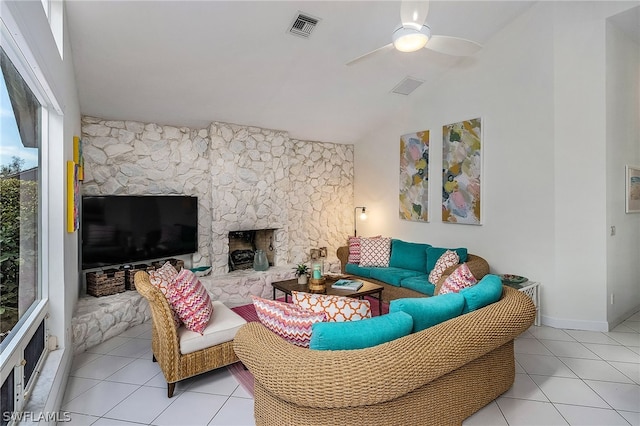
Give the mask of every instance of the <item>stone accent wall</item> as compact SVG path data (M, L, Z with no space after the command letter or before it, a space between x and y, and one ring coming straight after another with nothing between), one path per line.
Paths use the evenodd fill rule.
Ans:
M330 257L335 257L336 248L344 244L352 228L353 184L353 145L293 140L286 132L217 122L204 129L195 129L129 121L116 121L84 116L82 120L82 133L85 173L82 191L85 195L142 194L181 194L199 196L199 250L193 257L193 265L213 265L212 275L225 274L228 269L228 231L274 228L275 264L281 265L309 260L309 249L326 246Z

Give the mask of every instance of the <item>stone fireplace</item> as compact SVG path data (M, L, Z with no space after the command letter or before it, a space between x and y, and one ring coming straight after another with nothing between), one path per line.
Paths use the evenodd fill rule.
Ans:
M118 121L82 116L83 151L85 162L85 177L81 192L86 195L115 194L182 194L198 196L198 252L192 255L193 266L212 266L212 276L224 275L229 271L230 233L247 230L272 230L268 237L255 236L255 241L267 246L265 251L271 265L280 266L307 261L312 248L327 247L329 257L335 257L337 247L344 245L353 228L353 145L295 140L282 131L215 122L206 128L196 129L130 121Z
M259 249L265 253L270 266L274 266L274 253L275 249L274 240L274 229L261 229L257 230L232 231L228 233L229 245L229 271L251 269L253 265L255 251Z

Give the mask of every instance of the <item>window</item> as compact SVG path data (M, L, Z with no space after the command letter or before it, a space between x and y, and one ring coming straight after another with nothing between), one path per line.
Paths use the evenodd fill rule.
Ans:
M9 42L6 30L3 25L0 52L0 275L0 397L2 404L2 415L0 425L8 424L23 408L33 387L47 352L48 326L48 310L47 291L43 291L43 260L45 251L42 212L47 210L43 200L46 188L41 178L43 137L47 127L43 114L47 111L32 89L33 75L29 75L30 84L22 77L30 70L21 62L18 69L14 61L24 61L23 57L15 53L21 51Z
M20 319L41 295L38 276L39 252L38 248L39 198L39 147L41 143L41 135L40 104L18 72L2 48L0 52L0 63L3 78L0 82L0 214L1 218L0 239L0 328L0 342L7 338Z

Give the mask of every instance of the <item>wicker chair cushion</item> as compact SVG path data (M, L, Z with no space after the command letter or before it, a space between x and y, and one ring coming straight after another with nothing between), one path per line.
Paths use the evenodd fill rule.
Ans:
M362 349L379 345L410 334L413 326L413 320L411 316L403 311L370 318L359 321L343 322L330 322L313 324L310 345L310 349L321 350L347 350Z
M502 295L502 282L499 276L490 274L487 274L475 285L469 288L465 288L459 292L464 297L465 301L464 307L462 313L464 314L481 308L500 299Z
M339 322L360 320L371 317L371 309L369 300L360 300L355 298L332 295L314 294L302 292L292 291L292 303L304 309L319 313L325 313L327 322Z
M178 328L178 336L180 349L180 353L184 355L190 353L226 342L232 341L239 328L247 322L244 319L219 301L213 301L213 313L208 324L202 334L188 330L185 326Z
M259 320L266 327L287 341L295 345L303 347L309 347L309 342L311 338L313 324L326 321L326 317L325 313L317 313L292 304L271 300L264 299L256 296L252 296L253 303Z
M167 298L172 308L178 315L180 319L189 330L202 334L207 326L213 311L213 307L208 293L200 281L193 272L188 269L182 269L178 274L168 289Z
M475 285L477 282L476 278L474 277L466 263L464 263L457 268L447 277L439 291L439 294L454 293L458 293L463 289Z
M390 301L389 313L401 311L410 315L413 319L413 327L412 332L417 332L455 317L461 315L465 304L465 299L461 294L455 293L448 293L436 297L422 298L403 298Z
M391 241L391 238L361 238L361 251L360 266L389 267Z
M458 263L463 263L467 261L468 253L467 248L458 248L452 249L436 247L428 247L427 250L427 256L426 265L427 269L426 272L430 273L435 266L438 260L447 250L451 250L456 252L460 258Z
M459 255L454 251L448 250L439 258L434 267L429 274L429 282L436 285L442 276L445 270L459 263L460 259Z
M389 266L416 271L424 273L426 269L426 262L427 256L426 249L432 246L427 244L407 242L397 239L393 239L391 243L391 252Z
M169 287L178 274L178 271L172 266L170 262L166 262L164 265L157 269L149 272L149 279L150 283L160 290L163 295L167 297ZM172 309L172 314L175 327L178 329L182 323L177 313Z

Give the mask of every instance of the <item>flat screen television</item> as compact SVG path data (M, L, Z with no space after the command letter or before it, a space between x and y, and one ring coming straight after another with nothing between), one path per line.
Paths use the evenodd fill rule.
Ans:
M198 207L197 197L176 195L157 195L141 196L116 195L112 196L82 196L81 224L82 270L112 265L125 264L166 257L194 253L197 249L197 229Z

